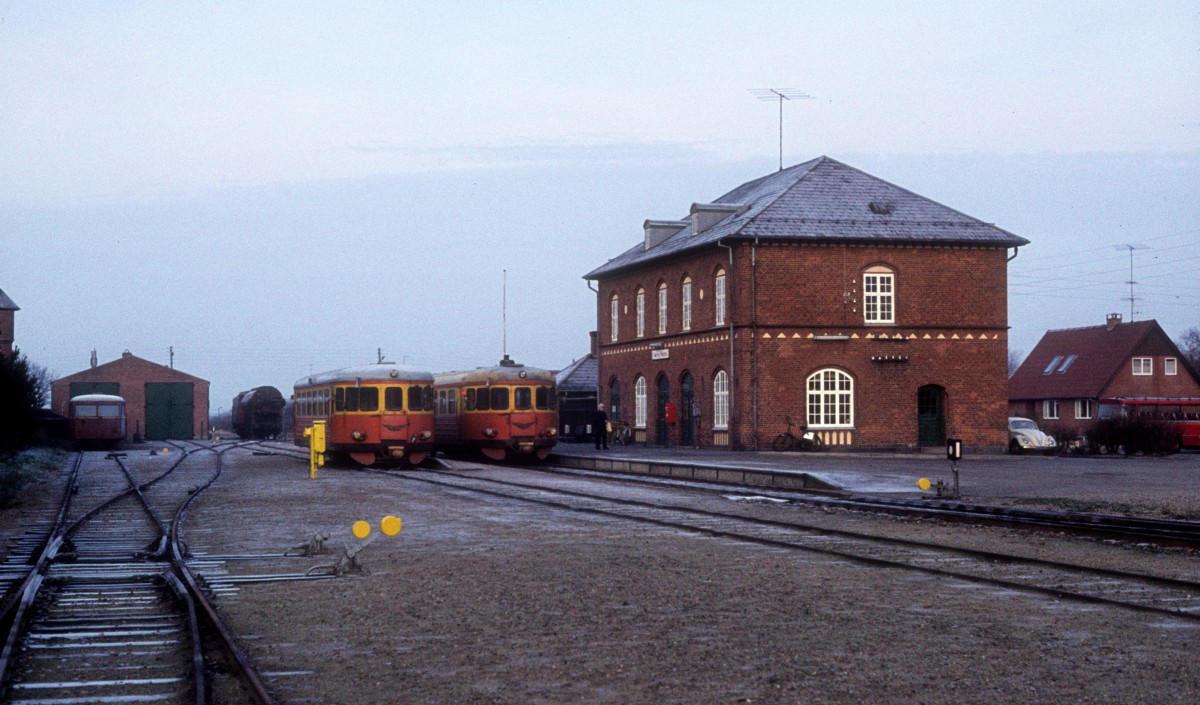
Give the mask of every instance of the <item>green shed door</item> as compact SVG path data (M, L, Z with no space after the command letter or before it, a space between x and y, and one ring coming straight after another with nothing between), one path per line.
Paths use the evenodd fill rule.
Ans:
M146 399L146 439L151 440L178 439L193 439L193 383L145 383Z
M110 382L74 382L70 384L69 393L71 398L78 396L89 394L98 394L119 395L119 384Z

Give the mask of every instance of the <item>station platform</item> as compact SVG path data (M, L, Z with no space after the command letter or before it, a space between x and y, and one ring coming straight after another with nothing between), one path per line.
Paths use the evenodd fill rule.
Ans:
M923 491L916 484L922 478L949 484L953 482L953 468L943 451L923 453L877 453L828 450L815 452L734 451L713 449L676 448L630 445L598 450L590 443L559 443L549 461L583 468L772 487L804 488L819 491L894 497L937 497L935 490ZM1077 506L1081 511L1159 513L1200 521L1200 452L1188 451L1167 457L1005 455L997 453L964 456L957 464L961 499L972 502L1040 506Z

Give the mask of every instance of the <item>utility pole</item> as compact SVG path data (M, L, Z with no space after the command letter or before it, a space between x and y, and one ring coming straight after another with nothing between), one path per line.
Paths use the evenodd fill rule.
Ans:
M763 89L747 89L761 101L773 101L778 100L779 106L779 171L783 170L783 101L788 100L801 100L814 99L812 96L799 89L791 88L767 88Z

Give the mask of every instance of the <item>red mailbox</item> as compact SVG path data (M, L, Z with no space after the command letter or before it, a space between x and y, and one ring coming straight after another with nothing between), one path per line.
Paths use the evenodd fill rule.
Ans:
M665 421L668 423L676 423L678 417L676 404L672 402L667 402L664 406L664 411Z

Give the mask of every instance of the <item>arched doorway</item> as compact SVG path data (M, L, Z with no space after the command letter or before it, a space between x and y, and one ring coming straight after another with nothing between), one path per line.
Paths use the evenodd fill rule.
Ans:
M945 389L936 385L926 385L918 389L918 415L919 447L939 447L944 445L946 440L945 423Z
M696 434L695 423L696 419L695 390L695 385L693 377L689 372L685 372L681 380L681 394L679 412L679 419L681 436L680 440L681 446L696 446Z
M656 444L662 446L667 446L669 439L669 428L666 418L666 409L667 405L670 401L670 390L669 379L664 375L660 375L657 380L657 405Z

